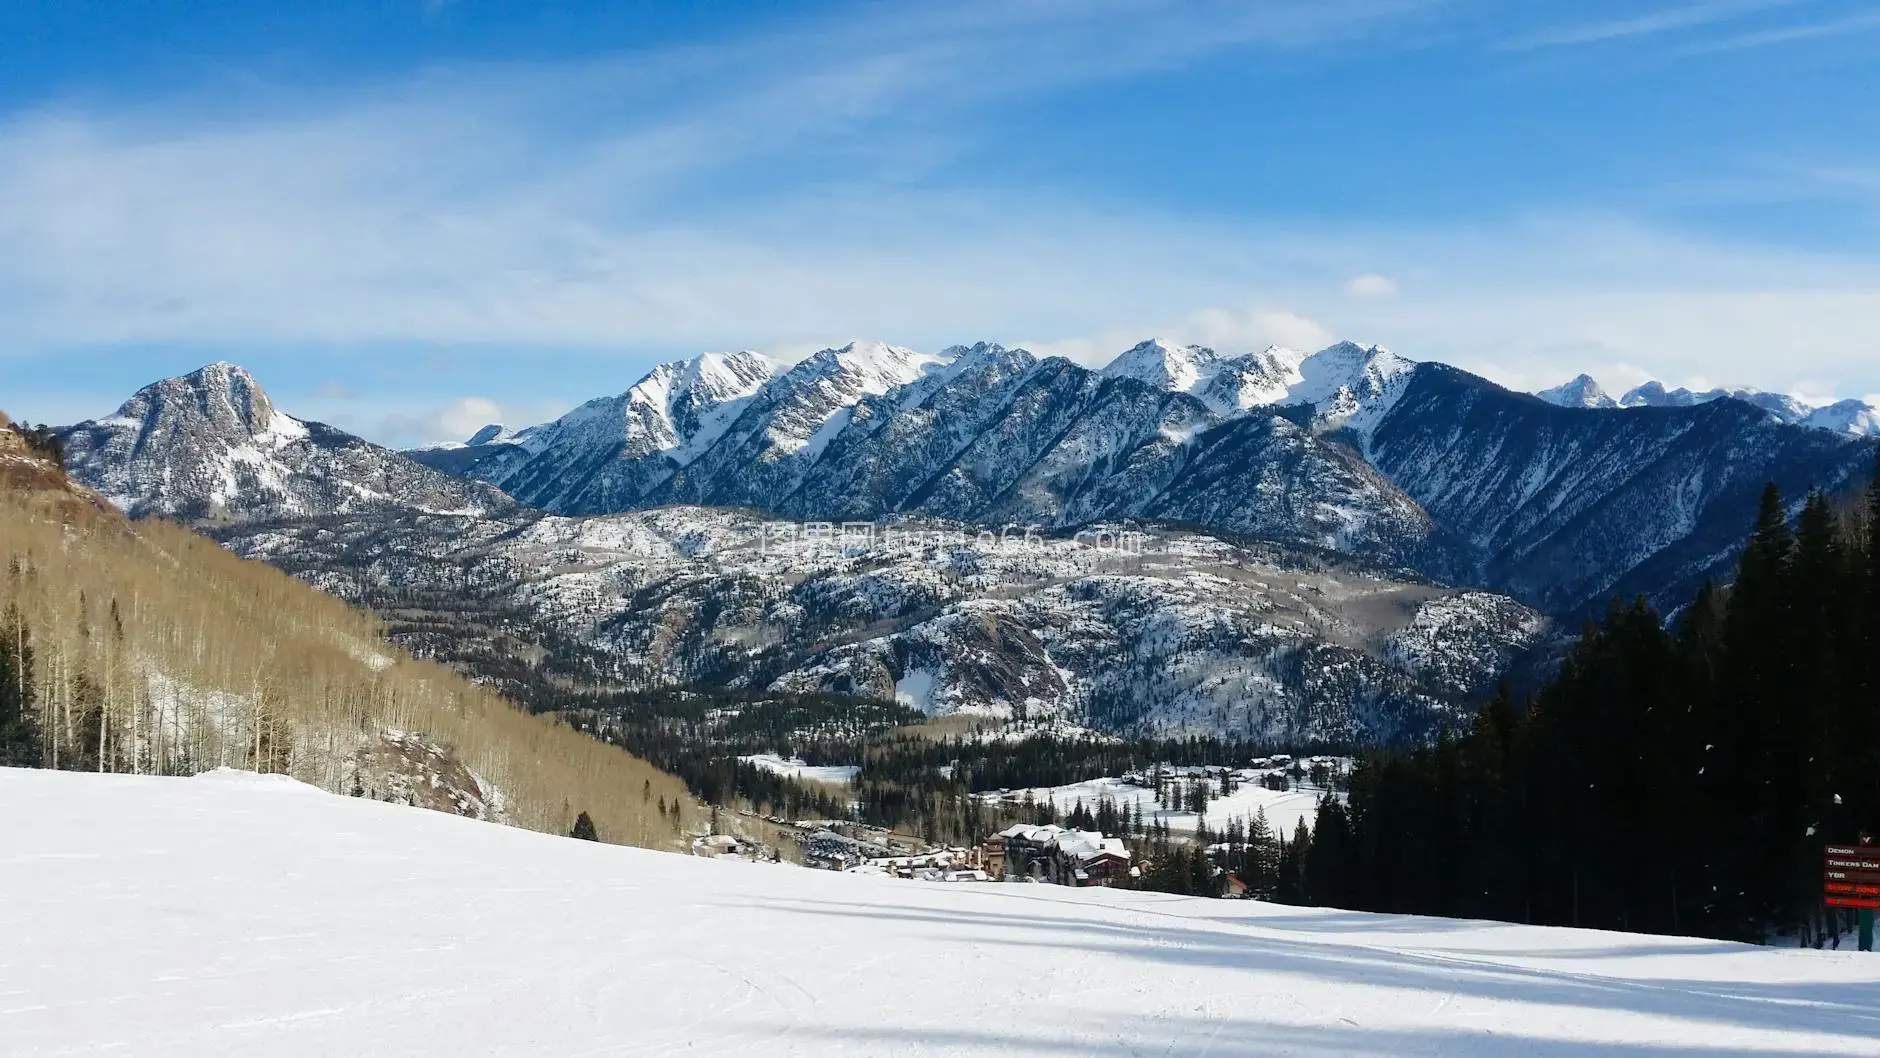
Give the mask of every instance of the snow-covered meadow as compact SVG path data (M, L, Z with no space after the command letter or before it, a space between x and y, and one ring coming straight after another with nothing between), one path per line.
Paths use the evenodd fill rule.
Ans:
M1008 792L985 797L1009 802L1023 799L1028 792L1035 803L1051 803L1060 814L1069 814L1079 805L1093 814L1106 801L1122 812L1134 807L1144 824L1160 821L1172 831L1193 833L1205 817L1189 811L1159 806L1153 787L1137 785L1123 778L1109 777L1071 784ZM1244 825L1263 810L1270 827L1290 838L1297 823L1302 819L1311 827L1322 790L1306 788L1275 792L1249 780L1237 786L1233 792L1210 799L1204 821L1210 830L1219 834L1235 819Z
M1539 1056L1880 1055L1880 955L1755 948L1721 942L1413 918L1037 885L929 885L595 845L314 790L288 780L228 773L181 779L0 770L0 1053L182 1055L1072 1055Z
M844 785L853 782L860 772L860 767L855 765L812 765L798 758L785 758L779 755L769 753L739 756L739 760L744 763L788 778Z

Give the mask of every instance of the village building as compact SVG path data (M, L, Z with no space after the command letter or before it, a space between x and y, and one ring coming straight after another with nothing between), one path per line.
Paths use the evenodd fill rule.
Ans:
M803 841L804 861L806 866L831 870L845 870L864 861L866 856L861 844L853 839L834 833L823 831L809 834Z
M1003 848L1001 877L1007 880L1029 880L1075 886L1112 885L1131 876L1131 855L1122 839L1090 831L1072 830L1052 825L1032 825L1018 824L1000 833L998 838Z

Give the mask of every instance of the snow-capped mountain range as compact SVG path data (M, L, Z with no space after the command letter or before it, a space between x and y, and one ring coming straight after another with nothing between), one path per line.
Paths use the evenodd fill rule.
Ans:
M1287 715L1290 732L1407 732L1454 698L1429 692L1425 670L1395 663L1351 607L1369 607L1348 577L1471 589L1488 619L1479 641L1509 643L1532 609L1577 623L1616 595L1644 595L1665 610L1683 605L1702 578L1727 577L1767 480L1799 504L1810 488L1838 491L1865 483L1875 464L1875 440L1803 425L1778 402L1645 388L1612 402L1587 378L1537 399L1450 367L1344 342L1312 354L1277 348L1236 355L1152 340L1100 370L987 342L931 354L860 341L784 366L753 353L711 354L657 368L626 391L514 434L494 424L462 444L399 454L277 411L247 372L223 363L145 388L112 417L64 430L73 475L133 513L176 515L211 527L227 545L363 601L402 600L440 570L431 598L472 597L601 656L595 671L634 672L636 681L904 692L911 673L924 672L937 708L1037 700L1045 712L1132 727L1271 730L1270 715ZM1179 527L1232 547L1265 540L1286 570L1338 570L1324 596L1348 600L1305 620L1312 649L1353 649L1397 672L1395 697L1352 691L1341 707L1311 697L1302 653L1248 662L1249 644L1271 643L1271 623L1243 606L1241 581L1225 575L1096 581L1068 567L1035 582L1010 569L980 584L952 550L916 562L855 556L837 569L679 563L654 581L631 547L591 569L583 542L563 556L602 585L576 605L547 588L554 570L512 553L550 524L571 535L622 533L660 509L700 526L733 509L747 520L890 522L905 518L1060 538L1092 524ZM1154 659L1161 672L1237 671L1247 678L1220 693L1245 698L1256 674L1288 701L1317 701L1306 713L1222 712L1224 698L1120 669L1113 657ZM1511 651L1486 650L1457 687L1479 688ZM986 660L981 668L932 668L961 650ZM898 609L882 598L924 599Z
M986 524L1035 524L1056 528L1130 519L1167 522L1339 551L1505 592L1560 614L1601 607L1611 591L1642 592L1667 609L1681 605L1698 578L1726 573L1761 483L1774 478L1796 502L1811 488L1841 489L1869 472L1873 442L1861 436L1872 413L1843 404L1811 410L1790 398L1744 390L1698 394L1643 385L1615 402L1588 376L1531 399L1440 363L1416 363L1382 348L1342 342L1312 354L1277 347L1233 356L1198 346L1147 340L1098 370L986 342L929 356L877 343L854 343L785 368L748 353L662 365L631 391L493 442L411 455L504 488L523 501L561 514L601 514L677 503L760 507L790 518L864 519L915 512ZM596 408L610 425L656 423L645 444L595 433ZM664 379L712 378L712 386L671 386Z
M597 514L675 503L764 507L792 517L865 518L914 511L979 522L1066 526L1128 517L1187 522L1302 544L1408 559L1422 552L1431 528L1409 500L1346 449L1317 442L1317 434L1341 427L1368 428L1402 391L1414 365L1384 350L1345 343L1312 355L1276 348L1237 357L1151 340L1131 349L1102 372L986 342L929 356L879 343L854 343L782 369L752 354L714 355L660 367L622 396L590 402L561 419L480 445L410 452L414 459L495 484L525 503L564 515ZM1263 466L1272 488L1249 489L1240 468ZM1281 405L1304 413L1302 422L1249 412Z
M1793 396L1741 387L1695 392L1686 388L1669 389L1659 382L1649 381L1614 399L1590 375L1582 374L1568 382L1536 393L1537 397L1564 408L1601 409L1651 407L1675 407L1686 408L1727 398L1741 401L1762 410L1778 421L1858 437L1880 436L1880 412L1862 400L1848 399L1822 404L1809 403Z

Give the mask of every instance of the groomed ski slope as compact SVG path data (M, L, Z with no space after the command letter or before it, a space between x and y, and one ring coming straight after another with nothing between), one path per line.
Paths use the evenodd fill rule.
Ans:
M684 857L585 843L325 793L281 779L234 774L172 779L0 770L0 1051L7 1054L240 1055L1215 1055L1812 1055L1880 1054L1880 956L1755 948L1714 942L1396 917L1028 885L924 884Z

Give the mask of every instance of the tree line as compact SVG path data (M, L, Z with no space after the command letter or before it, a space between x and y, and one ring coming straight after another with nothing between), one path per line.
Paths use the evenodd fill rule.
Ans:
M1820 492L1810 495L1793 525L1777 488L1768 486L1731 586L1706 585L1672 622L1643 602L1614 602L1602 621L1587 627L1554 679L1522 704L1504 689L1467 726L1411 751L1366 754L1353 775L1348 804L1324 801L1305 861L1305 901L1349 908L1763 941L1783 933L1817 944L1842 928L1821 899L1821 846L1880 832L1880 473L1863 497L1838 504Z

